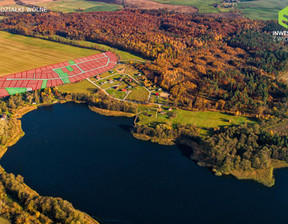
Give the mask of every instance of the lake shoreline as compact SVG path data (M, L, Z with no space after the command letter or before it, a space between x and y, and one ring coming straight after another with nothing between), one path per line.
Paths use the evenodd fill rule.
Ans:
M272 187L275 183L274 173L274 169L286 168L288 167L288 163L281 161L274 161L272 166L266 169L256 169L249 171L243 171L233 170L230 172L223 172L218 170L217 168L203 160L200 158L199 154L202 150L200 145L193 140L185 139L180 139L172 138L170 139L153 137L143 134L136 133L132 131L131 133L135 139L144 141L148 141L162 145L174 145L183 144L191 148L191 153L189 158L195 162L200 166L209 168L216 176L220 176L224 175L228 176L230 175L240 180L252 180L262 184L267 187ZM61 100L53 101L52 103L26 106L20 109L16 109L14 118L16 122L15 123L16 130L19 130L17 134L13 138L7 145L1 147L0 158L4 155L8 148L17 143L25 134L22 129L21 124L21 118L26 114L41 107L46 106L51 106L55 104L61 104L71 102L79 104L86 104L89 109L94 112L104 116L125 117L131 118L136 116L136 114L120 111L115 111L106 109L102 109L95 106L89 105L86 101L72 100L73 99L65 100Z

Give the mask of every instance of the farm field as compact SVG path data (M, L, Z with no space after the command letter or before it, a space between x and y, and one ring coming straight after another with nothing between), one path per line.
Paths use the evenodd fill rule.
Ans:
M281 0L283 1L277 0L260 0L244 1L240 0L242 2L238 3L238 7L241 12L248 17L252 19L257 19L268 20L273 19L277 20L278 18L278 12L286 7L288 7L288 0Z
M57 1L49 0L44 1L30 0L24 0L25 3L28 3L48 8L48 9L53 11L70 12L81 11L78 9L82 9L80 10L85 12L104 11L113 11L118 10L122 8L122 6L114 4L109 4L102 2L91 1L81 0L55 0Z
M0 76L6 75L31 69L61 62L91 55L96 54L101 52L98 51L81 48L53 42L30 37L20 36L22 35L16 35L5 32L0 31L0 42L1 48L0 55L1 59L0 64Z
M227 9L215 8L213 5L213 4L222 2L220 1L222 0L205 0L207 1L199 0L183 0L179 1L175 0L154 0L154 1L165 4L184 5L193 6L199 9L199 13L215 13L228 12L232 10Z
M6 75L31 69L65 61L100 53L100 51L78 47L75 47L67 44L63 44L51 41L30 37L12 34L0 30L0 40L1 50L0 55L1 59L0 64L0 76ZM144 61L144 59L124 51L118 50L102 44L100 44L82 41L83 46L87 46L91 47L96 46L100 46L100 49L104 51L112 51L119 55L120 59L129 62L135 60Z
M97 47L99 49L105 51L111 51L118 55L120 57L120 61L127 62L129 63L130 61L133 62L144 62L145 60L145 59L139 56L132 53L126 52L128 51L119 50L117 49L103 44L90 42L88 41L74 41L81 46L83 46L93 48Z
M104 72L108 71L114 68L117 63L117 59L116 55L111 52L99 53L101 54L92 55L87 57L79 58L60 63L50 65L26 71L24 71L1 77L0 80L0 97L2 97L39 89L77 82L93 76L99 75Z

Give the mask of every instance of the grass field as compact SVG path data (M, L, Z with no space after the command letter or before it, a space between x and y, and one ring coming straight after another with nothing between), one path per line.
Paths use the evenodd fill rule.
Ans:
M127 93L125 92L121 92L123 91L116 90L112 88L111 88L107 90L107 93L111 96L115 98L122 99L126 96Z
M126 52L128 51L119 50L109 46L103 44L95 43L87 41L78 41L77 44L78 42L81 46L92 47L90 48L96 47L101 50L106 51L111 51L117 54L120 58L120 60L127 62L129 62L131 59L132 63L134 61L142 62L140 61L145 61L146 60L141 57L132 53Z
M145 88L141 86L137 86L137 87L133 89L131 93L128 95L126 99L128 100L140 102L146 102L148 100L149 94L149 93Z
M193 6L198 8L199 9L199 13L212 13L227 12L232 11L228 9L224 9L216 8L212 4L219 3L223 0L204 0L206 1L200 0L180 0L182 1L176 0L154 0L154 1L165 4L184 5Z
M140 120L139 124L161 123L164 123L168 121L174 124L192 124L196 126L201 129L200 132L202 135L206 135L210 133L211 129L218 127L243 124L244 123L255 123L255 121L247 117L241 116L236 116L219 112L197 112L181 110L173 110L178 115L174 118L168 119L166 114L170 112L163 110L167 113L163 114L157 113L157 119L156 116L156 111L151 109L148 113L153 116L147 116L143 114L138 115ZM146 110L146 108L141 108L141 110Z
M78 10L79 9L86 11L84 12L103 11L113 11L118 10L122 8L122 6L113 4L109 4L102 2L91 1L81 0L60 0L52 1L53 0L41 3L32 3L39 6L48 8L50 10L55 11L70 12L74 12Z
M286 7L288 7L288 0L254 0L250 1L241 1L241 3L238 3L238 7L241 12L245 15L252 19L261 19L265 20L274 19L278 20L278 12Z
M6 32L0 31L0 43L1 47L0 58L1 58L0 65L0 76L6 75L31 69L52 64L70 60L91 55L100 53L100 51L82 48L40 39L31 37L26 37L24 36L11 34ZM145 60L140 57L134 55L127 52L118 50L99 43L100 48L105 51L112 50L119 55L121 60ZM95 46L99 44L94 43L86 42L82 42L89 46Z
M99 53L99 51L92 50L81 48L71 46L53 42L34 38L11 34L0 31L0 43L1 47L0 56L1 59L0 64L0 76L23 71L39 67L74 59Z
M83 81L67 85L65 85L57 87L57 88L60 92L75 93L89 93L91 94L95 92L97 88L92 84L88 81L87 80L83 80Z

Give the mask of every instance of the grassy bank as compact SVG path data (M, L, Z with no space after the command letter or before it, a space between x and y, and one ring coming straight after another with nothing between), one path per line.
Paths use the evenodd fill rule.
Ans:
M135 114L119 111L114 111L103 109L98 108L93 106L89 106L89 109L92 111L105 116L123 117L134 117L135 115Z

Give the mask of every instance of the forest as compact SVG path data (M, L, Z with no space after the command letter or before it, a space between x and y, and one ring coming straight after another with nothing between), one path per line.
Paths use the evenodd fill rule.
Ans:
M150 60L144 64L134 65L139 69L152 81L171 93L171 98L177 106L187 109L196 109L201 110L212 109L254 114L270 113L274 107L279 109L285 107L285 102L288 90L279 77L287 68L288 53L286 44L279 42L274 42L270 32L278 25L273 20L268 22L244 19L232 19L218 18L168 12L164 10L123 10L115 12L75 13L66 14L54 12L42 14L24 14L11 16L0 23L0 29L19 34L37 37L44 37L56 41L63 39L72 40L83 40L106 44L124 50L138 54Z
M200 138L198 128L194 125L173 125L169 122L134 126L132 132L135 137L163 144L185 144L191 147L191 142L197 142L201 147L192 146L193 150L183 153L210 167L218 174L252 173L256 170L272 170L276 167L275 163L284 162L286 167L288 160L288 136L264 130L269 124L268 116L276 117L278 123L287 122L287 85L280 78L287 68L288 56L287 45L280 42L274 42L270 32L278 28L276 21L254 21L246 19L234 19L218 18L168 12L164 10L124 10L115 12L71 13L52 12L40 14L11 14L0 22L0 29L12 33L47 39L72 44L74 40L101 43L136 54L148 59L146 63L133 64L136 68L142 71L148 79L170 93L171 107L192 110L209 110L249 115L258 118L259 124L216 128L211 136ZM25 185L22 177L8 174L0 167L0 204L3 208L0 215L13 223L97 223L88 216L74 209L70 203L58 198L42 197ZM99 91L93 94L75 94L61 93L55 87L17 95L0 100L0 113L8 116L0 140L1 147L5 148L13 133L16 120L15 113L25 106L50 104L54 102L67 101L83 102L98 108L137 114L137 105L129 103L113 100ZM255 179L269 186L273 185L273 180L265 182L256 178Z

